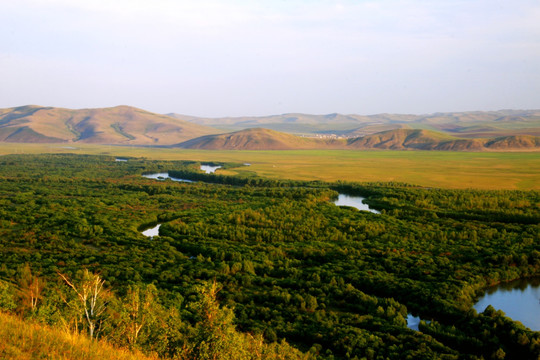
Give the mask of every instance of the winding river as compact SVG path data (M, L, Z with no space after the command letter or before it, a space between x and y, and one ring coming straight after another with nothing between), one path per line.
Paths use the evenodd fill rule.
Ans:
M185 182L191 183L195 181L184 179L170 177L168 173L153 173L155 174L151 174L141 175L144 177L150 179L160 180L171 179L172 181Z
M170 179L173 181L193 183L195 181L190 180L171 177L168 173L155 173L153 174L147 174L142 176L149 179L161 180ZM159 235L159 229L161 225L160 223L154 227L141 232L145 236L152 238ZM201 165L201 170L205 171L206 174L213 173L222 166ZM122 161L124 160L117 159L117 161Z
M167 173L156 173L152 174L148 174L142 175L144 177L149 179L162 180L169 179L173 181L182 182L192 183L195 181L190 180L177 178L169 176L169 174ZM216 170L222 167L223 166L218 166L204 165L204 164L200 166L201 171L202 170L207 174L215 173Z
M540 278L533 279L523 279L500 285L492 288L486 289L486 292L473 307L479 313L483 312L488 305L492 305L497 310L501 310L510 318L521 323L532 330L536 331L540 331ZM381 213L363 202L364 198L359 196L352 196L344 194L339 194L338 199L333 202L338 206L350 206L362 210L371 212L377 214ZM182 182L194 182L189 180L170 177L167 173L156 173L157 174L142 175L147 178L160 180L169 179ZM420 317L409 314L407 318L407 327L417 331L420 320ZM143 231L142 234L151 238L159 235L160 223L154 227ZM220 166L201 165L201 169L207 173L214 173Z

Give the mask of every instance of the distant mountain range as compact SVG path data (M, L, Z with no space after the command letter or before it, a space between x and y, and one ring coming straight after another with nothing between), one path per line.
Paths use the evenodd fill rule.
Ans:
M201 125L209 126L229 131L234 131L258 127L296 134L332 134L349 137L356 137L368 135L383 131L404 128L433 130L464 138L480 138L516 135L527 135L540 136L540 110L501 110L497 111L482 112L478 111L466 112L439 113L424 115L381 114L368 116L335 114L321 115L299 114L295 113L260 117L244 117L204 118L174 114L167 114L173 117Z
M329 149L362 149L480 151L540 151L540 110L506 110L487 112L440 113L425 115L380 114L370 116L333 114L324 115L288 114L259 117L204 118L175 114L162 115L127 106L76 110L28 105L0 110L0 141L27 143L90 143L101 144L170 146L187 149L242 150Z

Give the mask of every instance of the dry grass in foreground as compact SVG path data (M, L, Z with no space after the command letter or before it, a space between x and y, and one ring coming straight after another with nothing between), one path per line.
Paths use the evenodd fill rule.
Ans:
M84 336L76 334L71 334L61 330L30 322L24 321L12 315L0 313L0 359L57 359L114 360L159 359L155 357L149 357L137 352L114 347L103 341L92 341Z

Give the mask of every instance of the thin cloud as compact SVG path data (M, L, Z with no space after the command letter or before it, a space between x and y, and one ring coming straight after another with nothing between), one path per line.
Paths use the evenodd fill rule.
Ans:
M160 112L176 111L198 115L219 115L265 114L288 111L369 113L378 112L420 112L458 110L460 102L468 109L476 101L478 109L510 107L537 107L538 77L540 70L540 6L536 1L520 0L512 2L474 1L457 1L431 2L415 0L352 1L348 0L237 1L118 0L114 1L38 0L21 0L7 3L0 15L0 30L4 35L0 58L22 61L4 61L0 72L11 95L0 100L0 106L11 106L13 102L24 104L25 100L69 107L70 103L101 103L118 101ZM55 84L55 78L70 83L82 100L76 102L73 91L63 86L41 95L39 90ZM496 89L506 85L514 91L498 97Z

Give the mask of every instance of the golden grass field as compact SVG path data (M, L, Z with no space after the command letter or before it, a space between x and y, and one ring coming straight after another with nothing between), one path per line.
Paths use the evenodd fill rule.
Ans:
M540 190L540 152L454 152L432 151L370 151L348 150L232 151L191 150L97 145L27 144L0 143L0 155L16 153L56 153L101 154L120 156L145 157L151 159L215 161L250 163L251 166L228 171L229 174L251 172L263 177L287 179L335 181L340 180L364 182L377 181L394 181L429 187L455 188Z
M117 348L103 341L93 341L83 335L73 333L50 327L29 321L24 321L15 316L0 312L0 355L0 359L11 359L15 360L30 359L76 359L99 360L144 360L157 359L157 357L148 357L139 352L126 349Z

